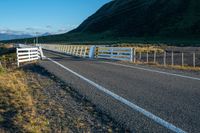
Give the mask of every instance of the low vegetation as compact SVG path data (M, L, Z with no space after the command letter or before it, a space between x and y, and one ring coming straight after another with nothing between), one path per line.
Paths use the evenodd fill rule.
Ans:
M22 70L16 69L14 62L15 58L15 54L14 53L10 53L11 49L8 49L4 47L1 47L0 63L0 124L0 132L23 132L38 133L47 132L48 130L48 120L43 116L38 114L37 111L36 107L34 105L34 100L30 93L30 89L27 84L26 74Z

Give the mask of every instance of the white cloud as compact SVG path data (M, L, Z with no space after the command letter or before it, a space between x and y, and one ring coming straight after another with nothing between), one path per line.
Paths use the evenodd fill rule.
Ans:
M60 34L68 32L78 27L78 25L72 25L68 24L67 26L62 28L58 30L57 30L56 34Z
M41 35L45 33L56 34L60 34L65 33L76 28L77 28L78 25L72 25L68 24L68 25L65 26L67 27L56 28L50 25L48 25L45 27L28 27L23 30L14 30L7 28L0 28L0 33L9 34L21 35L24 34L37 35Z
M12 34L17 35L26 34L22 31L19 31L13 30L6 28L4 29L0 29L0 33L5 34Z

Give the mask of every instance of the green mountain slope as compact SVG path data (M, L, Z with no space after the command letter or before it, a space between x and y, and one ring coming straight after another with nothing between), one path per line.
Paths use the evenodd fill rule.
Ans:
M81 24L79 27L71 32L69 33L109 33L115 36L124 37L122 36L129 37L153 37L157 36L170 37L191 37L198 36L199 38L200 32L200 0L115 0L105 5L98 11Z

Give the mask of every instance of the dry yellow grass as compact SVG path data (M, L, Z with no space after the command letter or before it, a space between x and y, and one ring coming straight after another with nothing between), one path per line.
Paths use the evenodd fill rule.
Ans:
M177 65L173 66L168 65L167 67L170 67L176 69L183 70L196 71L200 71L200 67L184 66Z
M26 83L26 76L24 72L22 71L18 71L17 69L17 71L1 73L0 76L0 98L1 110L0 108L1 122L5 120L14 124L15 128L20 129L20 131L24 132L37 133L48 132L48 122L46 118L37 114L36 112L36 108L34 106L34 101L32 97L29 92L29 89ZM8 112L13 112L15 113L14 117L8 118L4 118L3 116L5 115L2 115Z
M27 77L25 73L25 72L16 69L16 65L14 65L14 63L16 59L16 55L14 51L10 52L6 52L4 51L9 51L9 48L13 46L9 45L3 45L1 46L0 47L0 53L3 53L0 57L0 63L1 61L0 68L0 124L4 124L9 125L8 127L11 132L20 132L39 133L48 132L48 123L47 119L43 116L38 114L36 109L34 105L35 105L35 101L33 99L31 95L29 85L28 87Z
M137 61L137 62L133 64L144 64L152 66L154 66L162 68L167 68L180 70L191 71L200 71L200 67L185 66L177 65L172 65L174 66L170 65L167 65L165 66L157 63L151 62L148 63L144 62Z

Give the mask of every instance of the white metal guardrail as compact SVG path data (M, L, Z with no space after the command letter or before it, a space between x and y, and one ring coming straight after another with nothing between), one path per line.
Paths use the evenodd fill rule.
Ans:
M39 59L44 58L43 52L41 47L35 47L28 45L20 44L18 44L16 45L17 49L16 47L17 59L17 64L19 68L20 63L29 62L34 61Z
M50 44L39 44L36 46L40 46L44 49L53 51L58 52L65 53L71 55L82 57L89 57L90 47L92 46L84 45L66 45Z
M34 47L36 48L17 48L17 64L19 67L20 63L33 61L36 60L40 59L40 56L38 48Z
M35 47L35 46L23 44L14 44L14 47L17 48L31 48Z
M200 64L200 55L199 50L189 50L189 52L187 47L185 51L181 50L184 48L176 48L180 50L178 50L174 51L174 48L170 48L171 50L161 48L157 47L111 47L101 46L81 45L69 45L49 44L41 44L37 46L42 46L42 48L53 51L64 53L75 56L83 57L96 58L108 59L117 60L128 61L136 63L136 62L143 63L152 63L157 64L157 63L165 66L169 65L173 66L177 66L179 65L183 67L184 66L193 66L194 68L198 66L199 68Z
M36 46L40 46L44 49L58 52L65 53L71 55L82 57L96 58L109 59L117 60L128 61L133 61L135 56L134 57L135 51L133 48L113 47L107 47L103 46L99 47L84 45L67 45L49 44L39 44Z
M98 49L97 58L110 59L118 60L127 61L133 61L134 51L134 49L132 48L115 47L114 47L98 47Z

